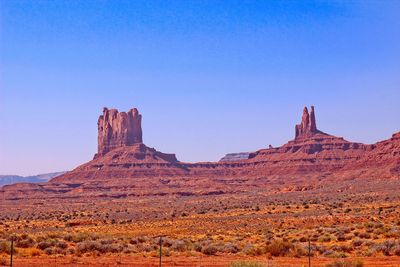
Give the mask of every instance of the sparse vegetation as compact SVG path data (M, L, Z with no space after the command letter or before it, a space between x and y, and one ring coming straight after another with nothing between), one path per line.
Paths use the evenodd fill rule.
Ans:
M379 257L400 257L400 214L398 210L400 199L393 195L390 200L371 198L367 195L343 195L312 197L303 193L289 198L288 195L258 195L253 197L238 195L228 197L224 194L205 198L193 195L164 200L144 198L133 198L128 201L119 199L95 203L90 200L81 202L37 204L33 212L28 204L25 209L13 209L0 213L0 257L9 257L11 235L15 237L15 254L17 258L67 258L76 262L82 259L103 255L110 257L122 255L132 257L156 258L159 252L159 236L163 234L163 253L165 257L219 256L228 257L279 258L284 257L305 260L308 255L308 241L311 240L311 255L313 259L322 258L330 260L330 266L363 266L360 262L355 264L354 257L360 257L365 261ZM132 203L140 200L140 205L132 207Z
M236 261L238 262L234 262L229 265L231 267L264 267L265 265L261 263L253 261Z

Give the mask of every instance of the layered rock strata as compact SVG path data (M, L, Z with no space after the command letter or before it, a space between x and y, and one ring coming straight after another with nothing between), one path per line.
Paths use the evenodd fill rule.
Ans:
M71 197L84 192L88 195L106 194L103 192L126 192L130 194L161 194L178 193L185 189L186 194L207 194L253 190L258 190L284 187L293 190L322 186L330 181L336 183L357 179L400 179L400 133L396 133L390 139L370 145L348 141L343 138L330 135L318 130L315 115L315 110L312 106L311 112L304 108L301 124L295 126L295 139L279 147L271 147L244 155L239 154L228 156L228 160L217 162L186 163L178 161L174 154L166 154L142 144L141 116L135 108L126 113L105 109L99 119L99 151L93 160L80 166L74 170L51 180L50 182L36 185L26 185L20 184L7 186L2 189L6 196L22 195L28 197L32 195L39 196L44 193Z

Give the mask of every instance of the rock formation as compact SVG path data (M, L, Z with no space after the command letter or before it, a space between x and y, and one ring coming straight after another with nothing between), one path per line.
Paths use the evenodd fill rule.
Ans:
M310 114L307 107L304 108L303 113L302 120L301 124L296 125L295 128L295 139L302 138L310 137L318 133L320 133L319 132L316 125L315 113L314 106L311 106L311 110Z
M103 108L103 115L100 116L98 120L98 152L95 156L95 158L104 155L115 148L129 146L142 143L142 129L141 125L142 117L136 108L132 109L127 112L120 112L115 109L111 109Z
M229 162L241 160L245 160L249 158L250 154L249 152L242 152L238 153L231 153L227 154L222 158L221 158L219 162Z
M141 144L141 134L140 121L141 117L134 108L126 115L115 110L106 110L99 120L99 154L94 160L77 168L72 172L53 180L59 182L76 181L79 176L81 181L87 179L93 179L100 180L104 177L123 178L150 177L164 176L185 177L229 177L244 176L257 177L265 175L276 175L283 177L290 175L321 175L324 171L335 175L339 170L361 165L368 158L376 159L375 153L377 145L366 145L359 143L350 142L342 138L327 134L317 129L314 106L310 112L304 107L301 124L296 125L296 134L295 139L279 147L271 147L250 153L229 154L219 162L184 163L177 160L174 154L164 154ZM390 158L393 154L389 145L395 142L393 138L385 148L383 154ZM136 122L130 125L129 120Z
M310 114L305 107L301 124L297 125L295 139L281 146L262 149L252 153L234 154L229 155L219 162L186 163L178 161L174 154L164 154L146 146L142 142L141 116L135 108L126 113L105 109L99 120L99 152L93 160L78 167L74 170L53 179L48 183L37 185L12 185L3 187L3 193L11 198L16 194L25 197L35 193L41 199L43 194L60 194L71 197L81 193L96 195L112 190L133 194L168 194L172 192L178 193L185 190L194 194L204 194L229 191L235 192L274 186L277 188L289 185L296 185L292 188L302 188L306 185L315 186L330 182L338 183L358 179L377 179L400 178L400 133L396 133L390 139L369 145L347 141L343 138L327 134L317 129L314 109L312 106Z

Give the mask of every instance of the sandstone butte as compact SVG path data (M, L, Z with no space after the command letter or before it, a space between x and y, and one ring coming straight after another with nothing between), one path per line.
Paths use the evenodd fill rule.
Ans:
M390 139L369 145L347 141L343 138L330 135L318 130L314 106L310 111L304 107L301 123L295 126L295 138L282 146L263 149L251 153L245 158L240 157L236 160L213 162L187 163L178 161L175 155L160 152L143 144L141 123L142 117L136 108L126 112L105 108L98 121L98 150L93 160L78 167L72 171L41 184L19 184L4 186L0 192L8 199L17 198L62 197L114 195L121 196L150 195L160 195L181 193L202 195L241 192L252 190L301 191L325 186L343 181L366 179L370 180L395 179L400 178L400 132L394 134Z

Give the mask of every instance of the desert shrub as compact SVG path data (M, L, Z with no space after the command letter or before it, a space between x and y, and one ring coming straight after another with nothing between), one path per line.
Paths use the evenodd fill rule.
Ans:
M352 247L351 247L347 245L334 245L330 248L334 251L339 252L350 252L352 251Z
M169 238L163 238L162 243L164 248L165 247L171 247L173 244L174 243L173 240L172 240ZM154 241L158 244L159 243L159 239L158 238Z
M139 236L138 238L137 236L137 239L139 243L143 243L148 241L148 237L143 236Z
M111 244L107 242L102 243L101 241L84 241L77 244L77 247L80 253L96 252L103 253L118 253L122 251L123 247L117 244Z
M340 242L346 241L346 236L342 233L338 233L336 236L337 240Z
M332 263L327 264L326 267L363 267L364 265L364 264L361 260L357 260L353 262L349 261L339 260Z
M295 246L293 250L293 256L296 257L300 257L308 255L308 249L307 251L304 247L300 246Z
M21 248L29 248L34 246L35 245L35 241L33 239L29 238L30 239L25 239L17 241L15 246Z
M219 251L217 246L213 244L209 244L202 247L202 251L201 252L206 255L216 255L218 252Z
M310 241L314 242L318 241L319 237L319 235L317 234L315 234L310 237Z
M324 236L323 236L319 238L319 242L330 242L332 239L330 236L326 235Z
M38 249L44 250L53 246L54 246L55 242L54 240L48 240L46 241L42 241L37 244L37 248L40 248Z
M58 247L54 247L53 250L53 254L64 255L68 254L67 253L66 249Z
M76 254L76 252L75 248L71 247L67 249L67 254L72 255Z
M303 243L308 241L306 237L302 237L298 240L301 242L303 242Z
M322 253L323 255L324 256L329 257L333 257L333 256L335 252L331 250L327 250Z
M40 250L36 248L28 248L28 250L26 251L29 256L31 257L40 256L42 254L41 250Z
M77 243L82 242L88 240L96 240L98 239L96 235L92 235L87 233L78 233L71 236L67 235L66 237L70 240L63 239L67 241L73 241L71 242Z
M130 244L135 245L141 242L138 241L138 238L131 238L129 241Z
M253 261L236 261L238 262L234 262L229 265L229 267L261 267L265 266L261 263Z
M347 234L351 232L351 229L348 227L345 227L341 228L341 230L342 231Z
M62 241L57 241L55 245L56 247L61 249L65 249L69 246L68 245L66 242Z
M135 253L137 253L136 247L133 245L130 244L124 247L122 252L126 254ZM164 252L164 249L163 250Z
M136 245L137 252L138 251L143 252L150 252L154 250L155 250L155 248L149 244L145 243L140 243Z
M52 247L48 247L44 249L44 252L48 255L52 255L53 253L54 252Z
M176 251L183 252L187 250L188 248L188 246L186 242L182 240L177 240L175 241L174 241L171 247L172 249Z
M342 252L337 252L333 254L330 256L333 258L347 258L348 256L346 253Z
M268 253L272 256L278 257L279 256L284 256L288 255L291 249L293 249L293 245L291 243L284 241L280 240L276 240L266 247L266 253Z
M194 246L194 250L197 252L202 252L203 246L201 243L195 243Z
M394 255L399 256L400 256L400 243L398 246L397 244L394 248L393 246L393 251Z
M90 252L97 251L101 244L99 242L93 241L82 241L77 244L77 249L78 249L80 253L85 253Z
M170 249L166 248L162 248L162 255L166 257L170 257L172 255ZM157 255L159 255L160 251L158 247L157 251Z
M356 239L351 242L353 243L351 243L353 247L359 247L363 245L364 242L365 241L359 238L356 238Z
M229 242L229 243L224 244L221 249L223 251L221 252L235 254L239 252L241 250L234 244Z
M257 256L261 255L265 253L265 249L262 248L258 246L253 246L255 245L248 244L243 250L243 252L247 255L253 256Z
M149 238L144 236L138 236L140 237L135 237L130 239L129 242L129 243L133 245L145 243L149 241ZM153 240L153 243L157 243L157 244L159 243L159 239L158 238ZM165 240L167 244L172 243L172 241L168 239ZM164 239L163 241L163 246L164 244Z
M73 238L73 235L71 234L67 234L62 237L63 240L71 242Z
M115 240L111 239L102 239L97 241L101 243L99 244L106 245L113 244Z
M327 247L323 245L319 246L317 246L315 247L315 251L317 251L321 254L323 254L327 251ZM303 247L303 249L307 250L307 254L308 252L308 247Z
M371 235L369 233L365 232L361 233L360 232L359 237L365 239L370 239L371 237Z
M2 253L6 254L10 254L11 250L11 243L9 241L3 240L4 241L0 241L0 254ZM14 246L13 252L16 253L17 253L17 251Z
M384 233L385 238L392 238L396 239L400 237L400 232L399 230L395 228L390 228L392 229L387 229L389 230Z
M382 243L373 245L370 249L370 253L373 254L380 252L384 254L385 256L389 256L393 253L392 252L394 253L394 249L396 246L396 242L392 240L387 240Z
M35 242L31 237L26 234L24 234L19 237L18 236L15 242L15 246L21 248L29 248L34 246Z
M387 240L383 242L382 247L382 251L385 256L389 256L391 255L391 251L395 246L396 245L394 241L392 240Z

